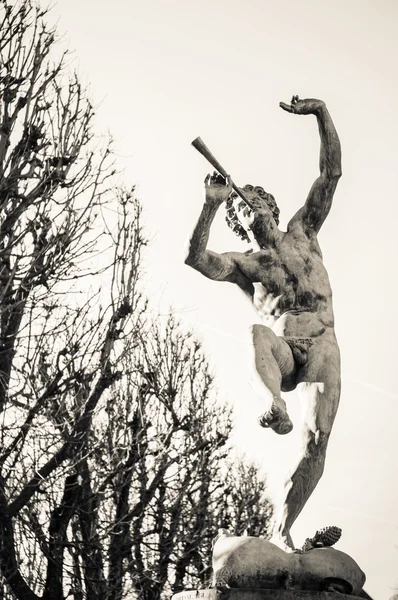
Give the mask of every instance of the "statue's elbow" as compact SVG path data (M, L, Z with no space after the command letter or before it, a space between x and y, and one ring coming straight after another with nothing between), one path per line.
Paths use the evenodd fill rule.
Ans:
M184 261L185 264L189 266L192 266L192 256L188 253Z
M187 255L185 259L185 264L197 271L202 272L203 272L204 265L203 256L195 252L190 251Z
M189 251L184 261L185 264L193 268L195 268L197 264L197 260L194 254L190 251Z

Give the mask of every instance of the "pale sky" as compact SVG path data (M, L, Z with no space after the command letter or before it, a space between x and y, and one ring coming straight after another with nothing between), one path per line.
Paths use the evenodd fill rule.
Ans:
M275 197L281 210L281 228L302 204L318 171L319 138L315 118L291 115L278 108L279 101L289 102L293 94L325 100L342 141L344 174L338 186L332 211L318 236L333 288L337 333L342 354L343 386L341 402L329 446L325 474L292 531L297 547L319 527L335 524L344 530L337 548L350 554L367 574L366 590L377 600L388 600L398 584L397 445L398 397L396 384L397 218L398 187L397 36L398 5L395 1L343 0L334 1L208 0L193 2L186 0L59 0L52 10L61 34L75 53L74 64L89 86L97 111L97 132L112 132L126 183L135 184L145 210L146 229L153 241L146 257L147 286L163 315L172 303L182 320L201 337L217 377L220 397L235 407L237 447L260 462L275 487L295 455L300 444L300 414L295 393L286 398L296 429L285 438L259 428L255 419L264 410L248 384L247 334L250 324L258 320L246 298L230 284L211 282L183 264L187 241L203 202L203 181L210 166L189 144L199 134L237 182L261 185ZM209 248L219 251L248 249L226 226L222 210L212 230Z

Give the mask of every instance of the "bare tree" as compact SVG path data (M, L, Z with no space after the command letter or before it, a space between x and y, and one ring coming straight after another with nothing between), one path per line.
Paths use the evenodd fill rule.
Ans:
M227 460L232 451L230 440L231 428L230 413L226 406L217 401L213 388L213 379L199 343L171 317L166 322L147 320L142 326L134 352L125 357L125 377L106 404L106 418L96 422L93 432L93 455L83 477L88 495L95 496L95 509L84 511L85 530L92 534L84 538L85 565L91 555L97 557L92 563L93 580L101 583L101 589L93 589L92 597L120 599L129 594L144 600L166 598L185 587L210 586L212 543L220 527L228 527L236 534L266 534L270 507L265 498L265 483L257 478L257 470L243 462ZM87 590L82 579L78 588Z
M22 600L55 599L120 600L127 595L156 600L189 585L204 585L208 581L211 541L220 526L228 526L238 533L266 528L267 506L262 500L262 485L248 467L226 467L231 427L229 411L217 401L212 390L213 380L199 344L171 318L165 321L150 318L139 288L141 250L145 244L140 225L140 207L132 191L116 189L111 148L96 141L92 128L94 112L77 77L67 78L64 55L56 57L55 32L45 24L46 12L29 0L0 1L0 574L0 597Z
M225 457L231 427L229 412L212 397L212 380L207 364L198 344L170 318L164 325L151 323L149 329L143 328L131 372L129 386L121 390L117 406L129 406L132 416L112 425L112 436L125 440L127 435L120 436L121 426L125 422L130 429L128 449L114 495L115 508L113 512L121 524L113 528L109 549L110 598L122 598L121 574L125 568L139 599L156 599L170 592L169 580L180 551L181 544L188 532L184 530L188 518L196 519L197 511L192 509L187 516L186 506L188 497L194 495L200 486L206 487L209 493L219 485L220 476L217 471ZM121 449L112 446L111 455L120 459ZM208 469L203 480L205 462L211 464L212 473ZM202 537L210 534L205 527L200 533ZM195 543L200 544L200 536Z
M62 598L62 566L68 525L82 493L77 467L86 457L92 421L102 396L123 374L117 366L133 341L139 297L136 287L140 249L143 243L139 221L140 209L131 192L121 192L111 198L107 186L114 171L109 146L102 149L94 142L92 128L93 110L76 76L67 81L63 72L65 55L53 63L52 56L55 34L44 22L45 11L28 1L10 3L6 0L0 4L0 305L0 411L1 415L0 492L0 562L3 579L17 598ZM94 274L102 274L105 290L91 279ZM103 220L103 212L112 201L113 211ZM115 214L113 226L106 230L110 214ZM43 530L43 518L48 524L48 532Z
M271 506L267 498L265 479L258 476L258 469L243 458L230 456L226 461L203 461L199 473L197 489L188 491L182 530L179 541L178 554L176 558L172 588L175 593L181 591L185 588L210 587L212 578L211 561L213 541L221 529L228 529L233 535L251 535L269 537L269 528L271 513Z

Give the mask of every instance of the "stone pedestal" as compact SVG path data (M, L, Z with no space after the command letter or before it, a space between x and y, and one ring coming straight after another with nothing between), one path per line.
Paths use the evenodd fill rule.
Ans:
M295 590L238 589L230 589L217 592L215 589L203 589L199 590L190 590L173 595L172 600L361 600L357 596L326 592Z
M300 596L301 592L323 593L359 596L365 581L365 575L355 561L347 554L329 547L312 549L303 553L286 552L267 540L249 536L240 537L224 534L218 538L213 547L213 586L223 590L261 590L269 596L248 595L247 600L265 598L305 598L305 595ZM288 594L285 596L278 596L278 592ZM314 598L323 598L315 595Z
M310 591L292 590L270 590L243 589L239 590L229 590L219 595L218 600L354 600L359 598L351 595L344 595L336 593Z
M223 533L216 540L213 547L213 588L181 592L174 595L172 600L349 600L354 600L363 597L363 585L365 581L365 575L357 564L349 555L329 547L311 549L305 552L286 552L265 539L248 536L240 537Z

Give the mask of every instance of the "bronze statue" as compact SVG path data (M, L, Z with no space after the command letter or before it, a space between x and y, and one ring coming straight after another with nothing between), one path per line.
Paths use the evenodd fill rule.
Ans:
M272 429L278 434L288 434L293 426L280 393L297 389L305 411L302 452L294 471L285 486L285 501L277 520L274 538L291 545L290 528L316 486L323 472L327 445L338 406L340 394L340 354L334 330L334 318L332 304L332 292L319 245L317 235L330 210L337 183L341 175L341 147L334 125L324 102L314 99L300 99L295 95L290 104L280 103L281 108L290 113L300 115L316 115L321 139L320 160L320 175L315 181L304 204L291 219L285 232L278 229L279 211L272 195L259 186L248 185L237 190L247 201L242 201L234 190L235 186L228 175L225 179L216 173L205 180L206 200L192 236L186 263L204 275L214 280L236 283L250 299L266 324L254 324L252 328L256 371L262 382L262 394L269 407L259 420L261 426ZM227 210L227 221L237 234L253 243L255 251L216 253L207 248L210 227L218 209L225 201Z

